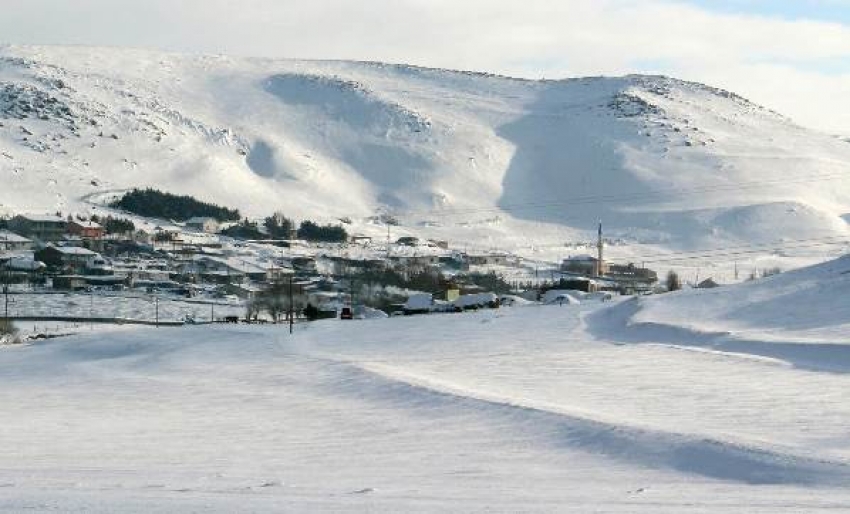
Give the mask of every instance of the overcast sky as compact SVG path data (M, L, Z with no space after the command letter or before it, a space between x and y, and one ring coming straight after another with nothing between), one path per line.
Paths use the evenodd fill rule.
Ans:
M850 135L850 0L131 0L0 0L0 42L18 44L72 44L143 47L182 52L301 58L332 58L402 62L430 66L482 70L532 78L635 73L662 73L727 88L784 113L809 126Z

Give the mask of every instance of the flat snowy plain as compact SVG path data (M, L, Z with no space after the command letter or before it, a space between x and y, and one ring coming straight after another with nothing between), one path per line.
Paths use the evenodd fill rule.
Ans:
M835 360L828 369L754 352L745 344L727 352L708 333L647 321L652 313L686 308L698 291L645 300L575 306L529 306L462 314L345 322L335 320L301 325L291 337L283 327L205 326L178 328L121 328L0 349L0 511L174 512L349 511L392 512L842 512L850 508L850 450L848 446L850 366L841 366L846 340L833 340ZM782 293L785 281L833 281L850 265L845 259L786 278L727 288L726 298Z

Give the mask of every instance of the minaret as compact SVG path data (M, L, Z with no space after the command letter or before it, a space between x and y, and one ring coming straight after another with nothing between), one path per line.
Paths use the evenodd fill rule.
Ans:
M596 276L600 278L603 274L604 267L603 254L603 230L602 223L600 220L598 228L598 236L597 249L598 251L596 267Z

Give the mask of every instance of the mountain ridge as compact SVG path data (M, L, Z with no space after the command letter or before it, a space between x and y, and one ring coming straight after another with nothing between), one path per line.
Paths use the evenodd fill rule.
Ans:
M723 89L659 75L531 80L484 73L371 62L258 59L170 54L144 50L0 46L0 179L9 186L0 192L0 210L87 210L93 207L81 199L130 188L151 186L242 209L253 217L281 209L296 217L367 220L384 211L405 218L405 225L485 244L565 240L585 236L601 218L617 237L683 249L744 241L762 242L819 234L846 235L850 182L844 175L850 152L847 142L803 128L782 115Z

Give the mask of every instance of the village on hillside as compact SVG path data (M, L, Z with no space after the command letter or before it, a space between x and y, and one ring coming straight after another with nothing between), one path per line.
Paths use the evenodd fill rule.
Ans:
M45 214L22 213L0 220L0 268L5 296L4 317L22 320L97 320L104 322L205 323L218 321L273 322L340 317L344 319L464 311L517 302L577 303L586 298L606 299L613 294L642 294L664 290L655 271L631 265L604 261L601 225L596 256L578 254L558 263L528 262L521 257L496 250L477 252L455 248L448 242L405 236L377 241L371 236L347 233L344 221L324 227L306 220L298 227L278 213L261 223L217 218L213 216L191 216L180 222L145 217L119 210L109 210L109 215ZM102 302L73 300L74 295L110 299ZM66 306L56 299L56 293L71 298ZM392 228L392 220L378 219L374 222ZM120 302L130 302L124 311L115 311Z

